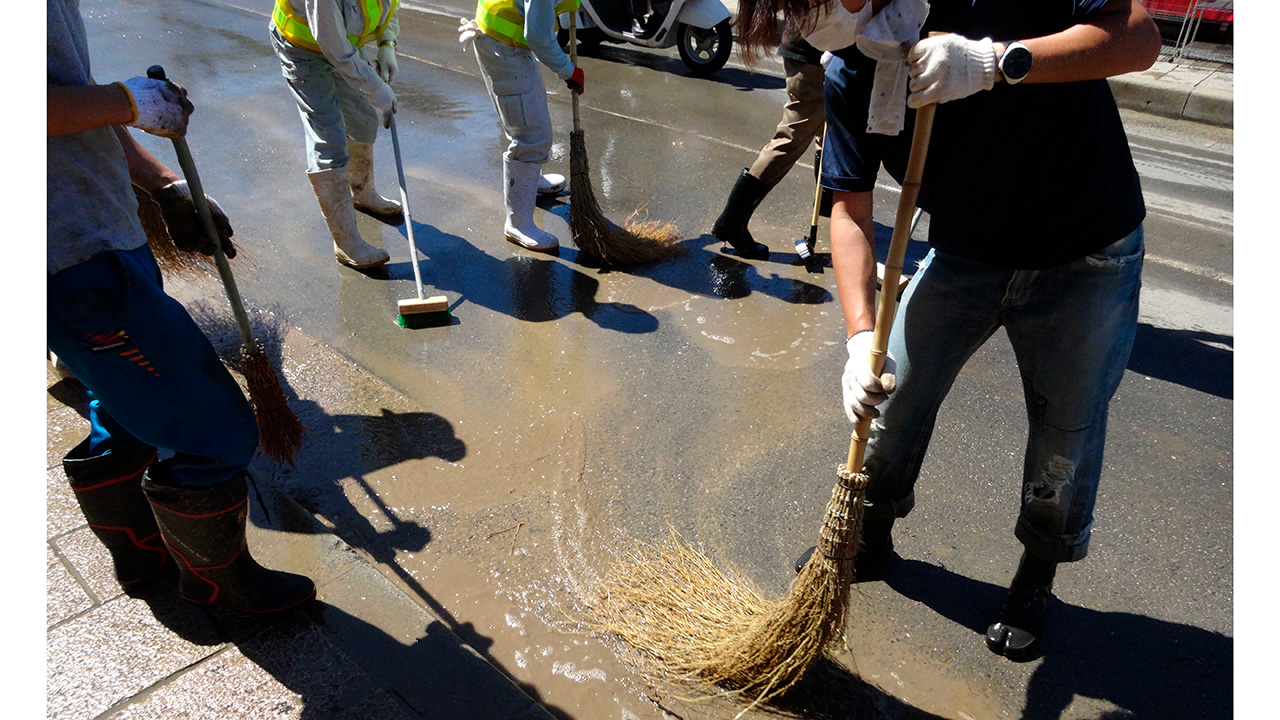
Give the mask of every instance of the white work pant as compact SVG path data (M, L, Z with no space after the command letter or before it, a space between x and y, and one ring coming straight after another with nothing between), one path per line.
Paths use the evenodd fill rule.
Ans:
M346 137L363 144L372 144L376 138L380 117L366 96L348 83L322 54L296 47L283 40L273 26L270 32L273 47L282 67L282 72L297 103L306 138L307 173L347 166L349 159Z
M474 39L474 49L481 72L505 133L510 141L503 157L513 161L541 166L548 161L552 140L552 127L539 63L531 51L506 45L481 32Z

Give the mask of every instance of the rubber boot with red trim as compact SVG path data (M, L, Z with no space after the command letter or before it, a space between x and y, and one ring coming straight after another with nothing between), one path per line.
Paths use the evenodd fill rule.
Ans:
M116 580L127 591L165 572L169 556L155 519L141 487L144 472L157 456L156 448L145 446L93 455L89 449L91 441L87 438L63 457L62 463L71 488L91 529L111 554Z
M180 593L187 601L250 613L272 613L293 608L312 600L316 595L315 585L308 577L264 568L251 557L246 540L246 525L248 514L247 473L242 473L227 482L207 488L182 488L174 485L164 463L158 463L146 473L142 484L166 544L178 565Z

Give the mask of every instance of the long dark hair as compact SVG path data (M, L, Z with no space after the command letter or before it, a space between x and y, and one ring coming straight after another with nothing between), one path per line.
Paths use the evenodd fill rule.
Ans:
M758 56L771 54L782 42L801 38L815 27L818 10L829 7L835 0L739 0L737 23L737 32L741 56L744 62L750 65Z

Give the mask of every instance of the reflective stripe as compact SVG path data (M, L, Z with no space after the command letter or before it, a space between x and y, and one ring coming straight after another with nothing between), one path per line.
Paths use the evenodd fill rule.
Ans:
M530 49L524 38L524 18L515 6L515 0L477 0L476 21L482 31L494 39L514 47ZM580 4L579 0L558 0L552 10L557 18L557 30L558 28L558 15L578 10Z
M273 21L283 37L293 45L315 52L321 52L304 18L295 13L288 0L276 0L273 15ZM352 45L358 48L370 42L376 41L385 29L398 9L399 0L390 0L390 9L384 22L378 23L387 4L382 0L363 0L363 9L364 25L362 34L346 36Z

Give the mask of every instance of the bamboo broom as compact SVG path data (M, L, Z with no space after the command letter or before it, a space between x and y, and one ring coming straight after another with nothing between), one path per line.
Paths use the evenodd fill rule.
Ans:
M635 213L624 228L613 224L604 216L596 199L591 183L584 134L581 126L578 93L571 91L572 99L573 127L570 140L571 194L569 223L573 241L585 254L598 258L606 264L623 265L637 264L667 258L678 252L678 231L672 223L653 221L634 221ZM572 65L577 66L576 12L570 12L570 52Z
M224 254L215 224L191 153L184 138L178 137L172 140L184 177L188 183L199 218L214 247L213 257L242 337L241 370L245 377L258 426L261 446L265 454L277 461L293 464L293 456L301 446L304 426L288 405L279 380L266 355L264 347L254 336L231 270ZM148 69L147 76L153 79L166 80L163 68L157 64Z
M727 575L674 534L661 545L641 544L627 560L617 563L603 581L600 595L588 601L595 616L594 629L618 636L639 652L638 661L646 670L680 680L709 683L750 701L747 711L791 688L844 630L868 478L862 467L871 421L860 418L852 434L846 463L840 466L821 528L818 550L791 584L788 596L780 602L770 601L735 571ZM919 108L878 305L870 362L877 375L882 371L897 305L897 292L932 127L934 105Z

